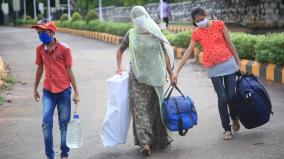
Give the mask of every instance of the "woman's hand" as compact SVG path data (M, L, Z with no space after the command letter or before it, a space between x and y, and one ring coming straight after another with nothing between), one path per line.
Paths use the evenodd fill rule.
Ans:
M178 73L174 73L173 76L170 77L171 83L172 84L176 85L177 83Z
M117 74L122 75L123 70L121 68L117 68L116 73Z

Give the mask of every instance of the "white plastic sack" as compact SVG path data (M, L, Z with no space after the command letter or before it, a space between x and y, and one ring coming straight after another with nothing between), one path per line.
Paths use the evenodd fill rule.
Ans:
M127 72L123 72L122 75L115 75L107 80L108 84L109 94L107 104L107 110L101 131L101 135L100 133L102 143L104 147L114 146L114 145L127 143L126 142L126 140L129 127L131 119L131 112L129 106L129 96L128 83L129 73Z

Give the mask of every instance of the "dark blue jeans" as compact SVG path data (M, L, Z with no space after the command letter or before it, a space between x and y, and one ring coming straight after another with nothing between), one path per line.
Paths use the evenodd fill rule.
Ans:
M219 112L222 124L223 127L225 131L231 131L230 121L228 109L229 108L231 119L234 120L236 119L236 115L235 110L228 105L229 99L230 101L235 93L236 83L236 74L234 73L229 75L216 77L212 77L211 80L213 84L216 94L217 92L218 100L218 104Z
M58 114L58 118L61 135L61 157L68 157L69 148L66 145L67 126L70 120L71 110L71 88L68 88L62 92L58 93L52 93L47 90L43 89L43 96L42 100L43 104L43 114L42 129L44 137L45 151L46 156L50 159L54 159L55 158L55 154L53 150L53 135L52 131L53 127L53 117L55 108L57 107Z

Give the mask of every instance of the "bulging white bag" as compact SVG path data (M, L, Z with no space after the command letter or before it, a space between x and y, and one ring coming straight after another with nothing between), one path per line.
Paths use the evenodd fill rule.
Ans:
M117 74L107 80L108 84L109 94L107 104L107 109L100 135L103 146L106 147L113 146L118 144L122 144L126 143L126 140L129 127L131 119L131 112L129 106L129 94L128 81L129 75L128 70L127 72L123 72L121 76Z

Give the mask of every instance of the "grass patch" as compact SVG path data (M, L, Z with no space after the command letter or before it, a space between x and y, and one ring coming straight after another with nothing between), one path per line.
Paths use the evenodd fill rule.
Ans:
M15 84L16 80L16 79L13 75L9 74L5 77L7 78L4 78L4 80L6 83Z
M5 103L5 98L2 96L0 96L0 105L3 105L4 101Z
M16 79L13 75L9 74L6 76L7 77L3 79L5 83L4 86L6 89L11 90L16 82Z

